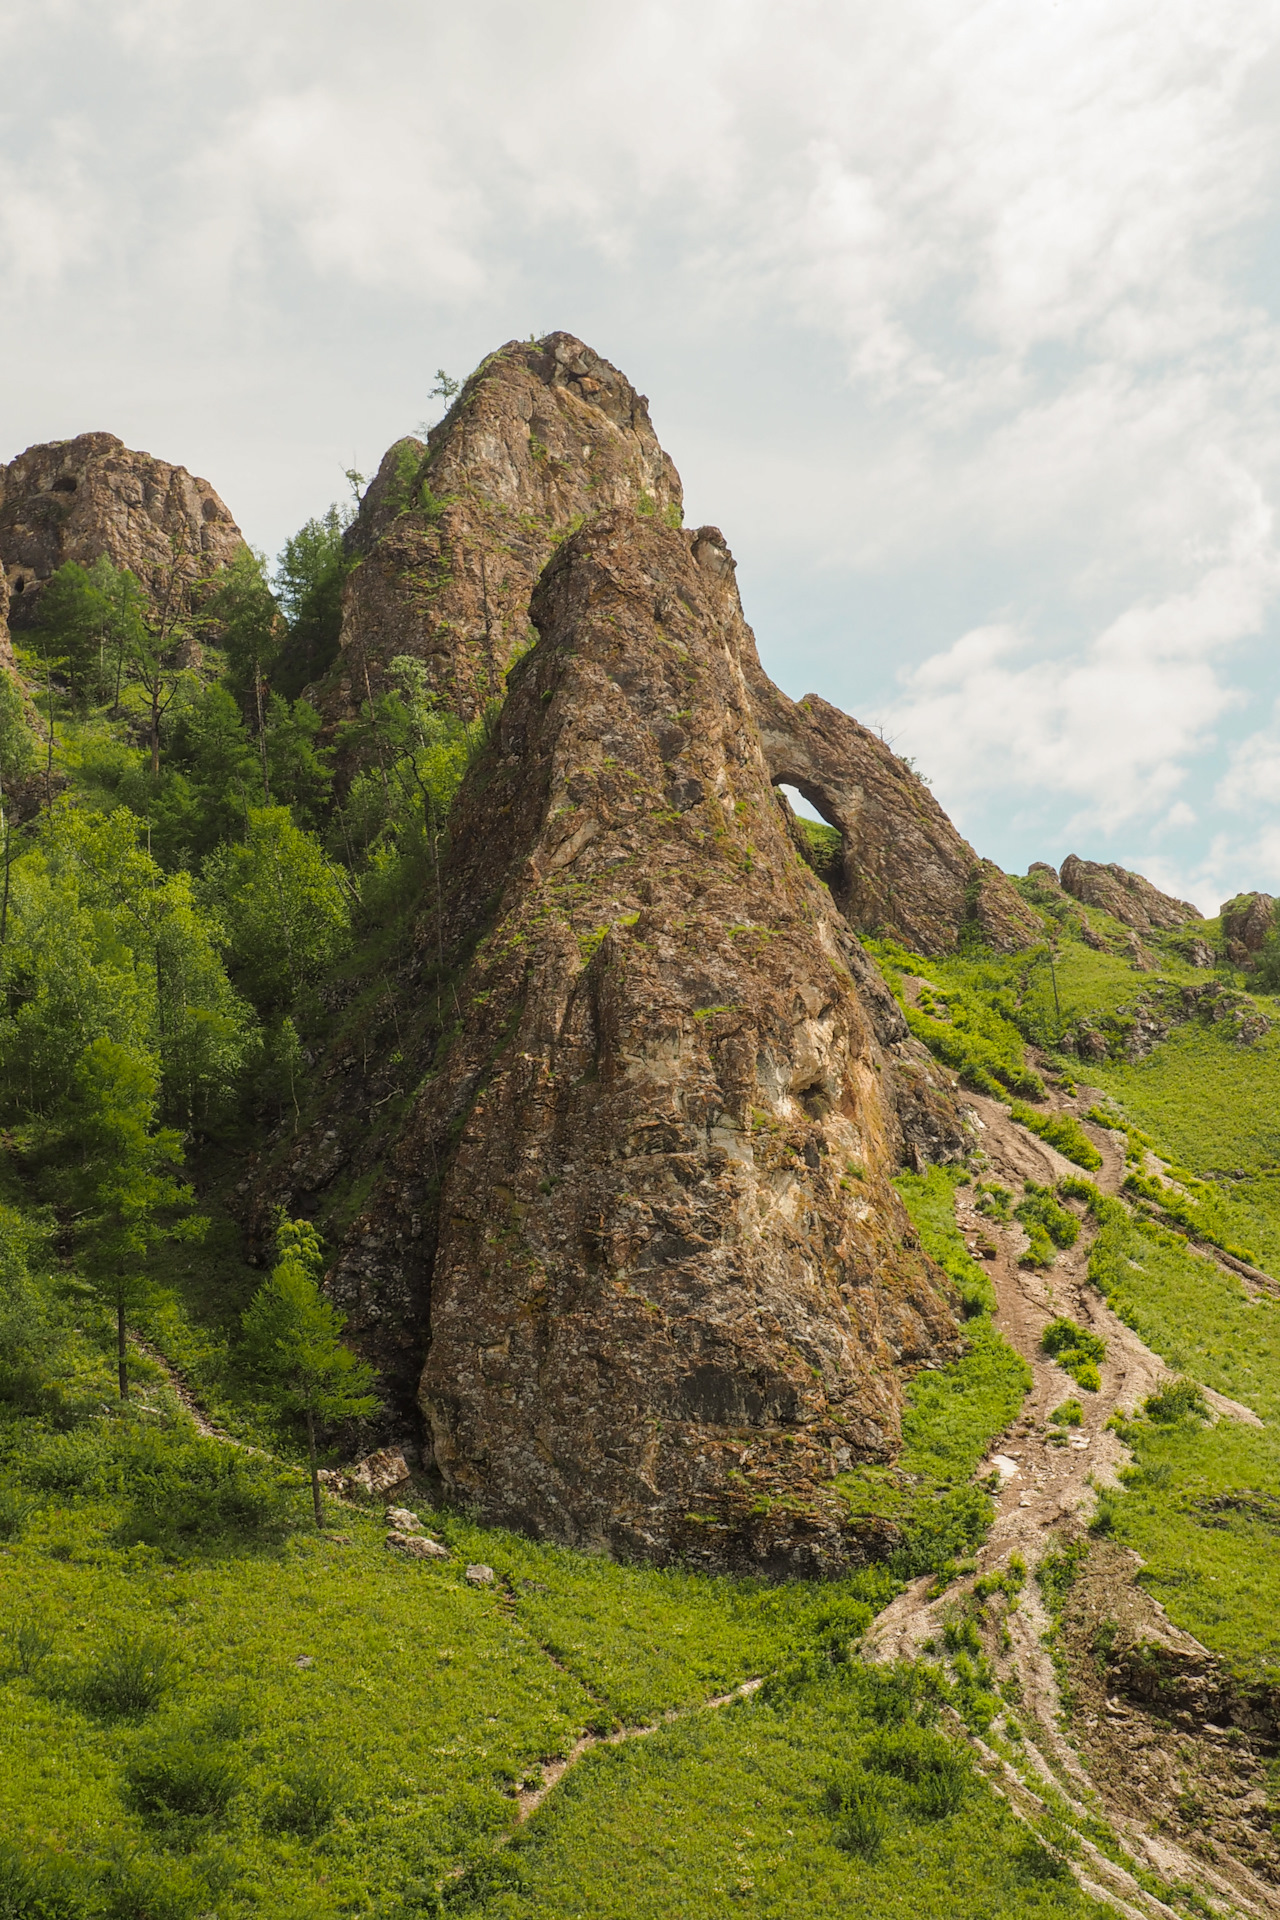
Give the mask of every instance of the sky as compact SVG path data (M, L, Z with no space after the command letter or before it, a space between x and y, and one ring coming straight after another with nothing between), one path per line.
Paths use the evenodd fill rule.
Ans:
M913 760L974 846L1012 871L1073 852L1135 868L1209 912L1237 889L1280 891L1280 311L1280 0L893 0L628 0L466 0L2 0L0 21L0 461L32 443L101 428L209 478L254 544L271 554L401 434L437 417L436 368L459 378L503 340L563 328L584 338L638 384L685 483L687 520L724 529L765 666L793 697L814 690L856 715Z

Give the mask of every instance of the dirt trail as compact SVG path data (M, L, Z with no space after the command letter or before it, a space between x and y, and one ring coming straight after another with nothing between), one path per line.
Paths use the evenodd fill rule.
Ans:
M974 1190L961 1188L956 1218L974 1255L994 1241L998 1254L986 1263L997 1293L996 1326L1032 1368L1033 1385L1018 1421L1001 1437L977 1475L999 1474L996 1517L973 1574L930 1600L931 1578L917 1579L874 1623L862 1650L870 1659L910 1659L941 1648L947 1619L962 1607L976 1579L1021 1554L1031 1575L1052 1546L1078 1534L1093 1510L1096 1486L1114 1485L1128 1452L1106 1423L1117 1409L1129 1415L1174 1375L1112 1311L1086 1278L1092 1227L1045 1272L1018 1266L1027 1238L1018 1225L1002 1227L976 1212ZM1118 1797L1099 1789L1064 1730L1058 1677L1046 1641L1053 1624L1032 1577L989 1648L1000 1679L1020 1693L1023 1767L1019 1773L981 1741L974 1743L989 1779L1024 1818L1043 1810L1042 1788L1066 1799L1077 1821L1096 1819L1099 1805L1134 1861L1163 1880L1193 1885L1221 1912L1280 1915L1280 1891L1218 1848L1212 1862L1163 1834L1154 1834ZM972 1096L988 1176L1016 1189L1028 1180L1049 1186L1080 1169L1020 1127L998 1101ZM1062 1313L1107 1341L1099 1392L1085 1392L1039 1348L1044 1328ZM1080 1883L1130 1914L1165 1915L1174 1911L1085 1839L1076 1867ZM1104 1158L1093 1179L1104 1193L1116 1195L1124 1178L1123 1136L1089 1125L1086 1130ZM1151 1596L1140 1594L1152 1638L1213 1658L1170 1623ZM1070 1397L1082 1404L1084 1418L1063 1445L1050 1441L1049 1415ZM1255 1412L1219 1395L1206 1394L1218 1416L1260 1424ZM1083 1088L1076 1099L1053 1095L1050 1104L1081 1119L1095 1095ZM1154 1826L1160 1808L1142 1809Z

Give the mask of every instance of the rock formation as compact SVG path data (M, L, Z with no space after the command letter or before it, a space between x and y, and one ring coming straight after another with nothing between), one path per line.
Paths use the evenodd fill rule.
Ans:
M15 631L34 625L42 585L66 561L88 565L104 554L115 566L129 568L144 587L154 591L172 563L177 542L181 574L191 587L229 562L245 543L229 512L208 482L148 454L128 450L114 434L96 432L31 447L0 470L0 562L10 590L10 618Z
M957 1350L944 1280L920 1252L890 1181L902 1149L892 1070L902 1019L826 892L793 853L762 749L745 670L756 664L725 546L712 528L685 534L621 509L597 518L556 554L533 601L540 646L517 670L491 749L464 788L446 891L452 946L479 945L456 993L460 1031L403 1126L387 1184L368 1214L422 1220L442 1168L429 1306L430 1338L420 1395L443 1484L493 1519L566 1541L670 1558L808 1572L862 1557L867 1544L824 1483L844 1465L895 1451L905 1377ZM342 1298L358 1258L331 1283Z
M843 836L843 874L832 891L851 924L860 931L887 933L925 956L954 951L967 934L998 952L1020 950L1042 937L1042 925L997 866L980 858L959 834L927 786L876 734L814 694L792 703L757 667L751 677L751 690L766 759L775 782L795 787Z
M1224 942L1228 959L1235 965L1246 969L1251 965L1275 926L1275 898L1259 891L1239 895L1223 904L1220 910Z
M1060 879L1063 891L1082 903L1105 911L1124 924L1140 932L1175 929L1203 917L1195 904L1162 893L1143 877L1114 864L1105 865L1081 859L1073 854L1063 861ZM1044 863L1036 863L1037 872Z
M410 655L426 663L430 684L453 710L470 720L502 689L507 668L532 641L528 606L534 585L558 542L592 515L621 505L678 525L682 503L679 479L653 433L645 401L619 371L571 335L556 332L535 343L510 342L482 363L426 442L406 437L387 451L347 537L358 562L345 589L340 659L320 699L324 708L348 712L380 685L394 656Z

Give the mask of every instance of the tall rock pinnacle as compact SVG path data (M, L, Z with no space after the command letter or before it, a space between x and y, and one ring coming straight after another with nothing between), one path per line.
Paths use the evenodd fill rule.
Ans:
M325 708L348 709L376 690L395 655L413 655L428 667L429 683L452 709L470 719L501 691L508 667L532 641L528 603L537 578L557 544L595 513L621 506L679 525L681 502L680 480L653 433L645 401L619 371L570 334L554 333L537 342L509 342L481 364L426 442L407 438L389 448L347 538L359 561L349 580L344 603L340 661L320 697Z

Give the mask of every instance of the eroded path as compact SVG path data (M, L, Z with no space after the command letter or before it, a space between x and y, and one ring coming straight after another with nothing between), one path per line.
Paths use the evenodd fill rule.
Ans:
M956 1219L975 1258L995 1242L996 1256L986 1261L997 1294L996 1326L1032 1368L1033 1384L1019 1419L999 1440L978 1475L997 1485L995 1522L970 1575L931 1599L932 1579L918 1579L878 1617L863 1647L867 1657L887 1660L941 1652L949 1623L969 1609L1006 1698L1019 1700L1018 1743L974 1744L991 1782L1028 1818L1064 1801L1077 1824L1104 1816L1136 1871L1109 1859L1085 1836L1075 1865L1081 1884L1132 1915L1174 1912L1143 1879L1192 1887L1219 1912L1280 1915L1280 1887L1222 1847L1192 1847L1169 1835L1160 1799L1160 1777L1144 1764L1142 1792L1113 1752L1123 1720L1136 1768L1140 1751L1169 1736L1168 1726L1130 1704L1107 1702L1091 1720L1110 1740L1110 1763L1091 1771L1088 1734L1077 1746L1065 1728L1059 1679L1048 1643L1053 1624L1032 1576L1015 1603L992 1614L971 1604L975 1582L1021 1556L1031 1576L1046 1554L1081 1536L1101 1486L1113 1484L1129 1453L1108 1423L1116 1410L1131 1415L1172 1376L1169 1368L1111 1310L1087 1277L1092 1226L1044 1272L1018 1266L1028 1240L1018 1225L1000 1226L976 1212L974 1188L961 1188ZM1080 1169L1016 1124L1000 1102L972 1096L988 1176L1017 1191L1028 1179L1049 1187ZM1156 1601L1133 1583L1138 1556L1111 1550L1113 1599L1138 1622L1143 1637L1186 1661L1213 1666L1212 1655L1171 1624ZM1062 1314L1106 1340L1099 1392L1085 1392L1040 1348L1045 1327ZM1086 1130L1104 1158L1092 1177L1102 1191L1115 1196L1124 1178L1123 1137L1089 1124ZM1082 1424L1061 1434L1048 1417L1069 1398L1082 1404ZM1219 1395L1205 1393L1217 1416L1260 1424L1255 1413ZM1053 1105L1081 1120L1096 1096L1083 1087L1078 1097L1052 1096ZM1209 1743L1211 1767L1225 1730L1214 1727L1180 1736ZM1168 1791L1176 1795L1187 1768L1173 1767Z

